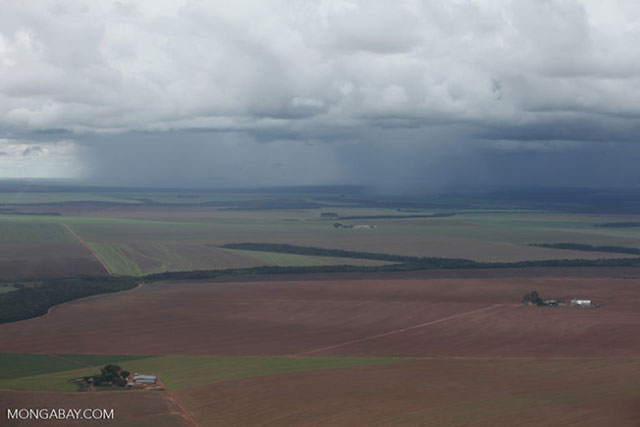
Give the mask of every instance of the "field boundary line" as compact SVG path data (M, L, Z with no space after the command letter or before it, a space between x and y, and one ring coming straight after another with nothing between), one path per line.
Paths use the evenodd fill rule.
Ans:
M426 322L416 325L369 336L358 339L332 345L291 355L291 357L297 357L304 356L341 347L368 341L371 340L401 333L411 330L422 328L458 318L468 315L480 312L490 310L490 309L503 306L503 304L493 304L493 305L474 310L469 311L450 316L432 321Z
M95 365L92 365L80 362L63 356L55 354L48 354L50 353L46 354L51 357L66 361L85 367L95 367Z
M106 264L98 255L88 244L84 239L83 239L67 224L63 224L64 227L83 245L98 261L106 271L109 276L114 276L112 272Z

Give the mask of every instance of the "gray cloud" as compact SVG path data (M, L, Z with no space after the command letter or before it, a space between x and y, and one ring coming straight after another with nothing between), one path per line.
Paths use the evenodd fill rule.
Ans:
M639 27L640 5L633 1L601 2L593 0L506 0L447 2L406 0L401 2L341 0L315 2L271 1L202 2L191 0L172 2L120 2L46 1L0 2L0 126L6 139L28 140L41 145L63 138L85 148L76 150L93 179L151 183L179 179L204 185L230 180L237 184L352 181L418 187L429 177L431 187L474 181L478 175L488 182L513 178L493 172L497 166L509 171L517 162L537 165L542 157L548 162L568 165L579 159L591 168L599 150L635 155L640 113L640 75ZM573 174L557 173L557 182L593 181L586 168L572 167ZM601 184L637 183L627 174L598 174ZM530 180L545 178L532 166ZM123 170L120 175L106 172L110 168ZM465 164L465 174L455 164Z

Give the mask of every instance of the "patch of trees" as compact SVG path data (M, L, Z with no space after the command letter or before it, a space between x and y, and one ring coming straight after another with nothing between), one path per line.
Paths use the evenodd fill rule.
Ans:
M602 252L619 253L640 255L640 249L638 248L615 246L595 246L586 244L570 243L536 243L529 245L531 246L560 249L583 251L591 251Z
M45 280L40 286L18 288L14 291L0 294L0 323L22 320L46 314L50 307L69 301L93 295L116 292L131 289L138 285L134 278L118 277L95 277L88 276L79 278Z
M592 225L595 227L604 227L619 228L623 228L640 227L640 222L612 222L608 223L604 223L596 224Z
M127 384L127 379L130 375L130 371L122 370L120 366L112 364L108 364L101 368L101 373L97 375L83 377L84 384L88 385L107 387L123 387Z
M529 292L525 294L521 303L528 304L530 303L537 306L541 306L544 305L544 301L539 296L536 290Z
M345 224L338 222L336 222L333 224L334 228L345 228L349 229L350 228L354 228L354 226L349 224Z

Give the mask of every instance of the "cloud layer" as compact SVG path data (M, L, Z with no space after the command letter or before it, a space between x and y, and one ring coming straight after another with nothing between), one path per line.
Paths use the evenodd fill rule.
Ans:
M490 152L501 159L506 151L546 153L548 157L559 151L588 152L600 150L588 144L629 144L637 142L640 86L640 4L632 1L471 0L459 1L253 1L215 2L190 0L165 2L0 1L0 137L44 142L71 139L103 155L108 149L126 155L127 146L136 146L139 132L158 136L158 152L172 152L171 144L180 146L182 132L200 132L198 147L218 144L221 153L239 162L232 144L269 142L281 146L298 141L302 147L329 143L339 165L354 148L382 154L391 146L438 158L455 156L461 146L465 153ZM330 176L354 179L348 163L331 168ZM149 141L132 152L148 152Z

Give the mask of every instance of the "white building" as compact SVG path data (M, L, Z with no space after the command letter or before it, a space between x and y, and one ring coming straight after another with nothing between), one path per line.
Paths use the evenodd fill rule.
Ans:
M571 303L572 305L585 306L587 307L592 305L592 301L591 300L573 299L572 298Z
M155 384L157 380L157 377L152 375L135 375L133 379L134 383L147 384Z

